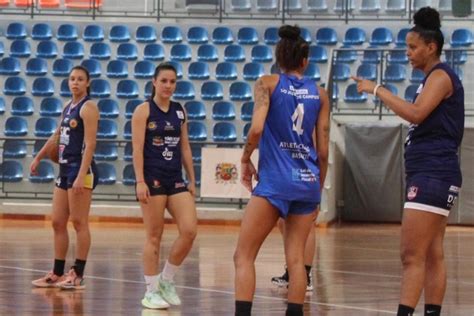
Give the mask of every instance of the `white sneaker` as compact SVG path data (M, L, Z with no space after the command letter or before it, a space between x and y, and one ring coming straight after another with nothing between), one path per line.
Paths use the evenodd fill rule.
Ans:
M161 274L158 277L159 286L158 284L158 286L159 292L162 298L167 302L172 305L181 305L181 301L179 297L176 292L176 288L175 287L174 282L165 280L162 279Z
M170 306L161 296L158 291L154 291L152 292L146 292L144 297L141 302L144 307L152 309L166 309L170 307Z

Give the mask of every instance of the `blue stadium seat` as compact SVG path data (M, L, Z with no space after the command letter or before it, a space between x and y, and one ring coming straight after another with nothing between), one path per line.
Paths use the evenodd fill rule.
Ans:
M72 92L71 94L68 83L68 78L66 78L61 81L60 90L60 92L59 93L61 97L70 97L72 96Z
M369 46L365 51L364 49L362 61L364 63L368 63L379 64L381 60L382 56L381 51L376 50L377 48L377 46Z
M73 64L71 60L67 59L56 59L53 63L52 70L52 75L58 77L68 77L73 67Z
M383 27L379 27L379 28L374 29L371 36L370 43L372 45L379 45L383 46L391 44L393 41L393 36L391 31L387 28Z
M38 139L39 140L35 140L33 148L33 152L32 153L33 157L36 157L38 153L42 148L46 142L46 140Z
M248 124L247 122L244 126L242 134L242 138L245 142L246 141L248 133L250 129L251 125L250 121Z
M273 11L277 10L278 6L278 0L257 0L257 10L266 12L269 11Z
M431 1L432 0L413 0L412 4L413 6L413 11L415 12L421 8L424 7L432 6Z
M183 36L181 30L178 26L165 26L162 31L161 36L161 41L164 43L174 44L177 43L181 43L183 39Z
M138 51L136 45L132 43L122 43L118 46L117 51L117 59L126 60L136 60L138 57Z
M280 68L279 67L276 63L272 64L270 71L271 73L272 74L280 74L281 72Z
M450 0L440 0L438 4L438 8L437 8L439 13L444 16L445 15L452 15L452 1Z
M200 165L196 164L195 164L193 168L194 169L195 179L195 183L196 187L200 187L201 181L201 170Z
M114 99L100 99L97 103L100 115L100 118L117 118L119 114L119 107L118 102Z
M387 2L385 11L390 14L401 14L401 15L406 13L406 1L404 0L388 0Z
M349 1L343 0L336 0L334 4L334 9L333 7L334 12L340 15L345 14L346 10L347 11L351 14L355 9L355 1L353 0L347 0Z
M128 42L130 39L130 33L129 29L127 25L119 24L121 25L116 25L112 26L109 32L109 36L110 42L119 42L117 43Z
M386 67L384 77L385 81L390 82L401 82L405 80L406 74L406 68L404 65L400 64L391 64Z
M193 44L204 44L208 43L209 39L209 37L207 29L201 26L193 26L188 29L187 35L187 39L188 43Z
M378 13L381 9L380 0L362 0L361 6L359 10L360 10L361 13L368 13L366 14L373 13Z
M278 28L276 27L267 27L264 33L264 43L268 45L275 45L279 42L280 38L278 34Z
M207 62L213 62L218 60L218 51L216 47L212 44L203 44L198 47L197 54L197 59L198 61Z
M97 138L102 139L113 139L117 138L117 126L115 121L113 120L104 119L100 119L98 123L98 125Z
M5 112L5 101L3 97L0 97L0 115L3 115Z
M358 27L351 27L346 31L343 42L344 45L362 45L366 40L366 34L364 30Z
M12 40L25 39L28 35L26 27L23 23L14 22L9 24L8 23L7 29L5 33L5 37L10 40Z
M390 51L387 57L387 62L390 63L394 63L407 64L409 60L408 61L408 57L406 54L406 50L394 50Z
M236 116L234 104L232 102L226 101L218 101L213 105L212 112L212 118L215 120L222 120L226 121L230 120L234 120Z
M26 58L30 57L31 53L31 47L29 42L25 40L13 40L15 41L11 42L10 49L10 57L25 58Z
M240 81L236 81L231 84L229 88L229 96L230 100L235 101L250 101L252 98L252 89L250 85L246 82Z
M56 37L59 41L76 41L78 38L78 31L76 26L72 24L63 24L58 27Z
M0 62L0 75L3 75L12 76L20 74L21 70L21 67L20 60L14 57L4 57Z
M234 41L234 37L232 32L230 28L223 26L219 27L217 27L213 30L212 35L212 41L214 44L225 45L232 44Z
M419 88L419 84L410 84L410 85L406 87L404 95L405 100L408 102L412 102L414 101L413 99L416 94L417 89Z
M115 184L117 179L114 165L107 163L97 163L98 183L98 184L103 185L111 185Z
M454 67L454 71L461 81L463 80L463 75L464 73L462 68L460 67Z
M425 75L423 71L414 68L411 73L410 80L411 83L421 83L425 77Z
M324 13L328 11L328 6L326 0L308 0L307 3L307 9L309 12L316 13Z
M170 55L170 59L173 61L190 61L192 57L192 51L190 46L186 44L176 44L171 47Z
M290 14L302 11L303 7L302 2L302 0L288 0L286 4L286 7Z
M252 7L251 2L251 0L232 0L231 3L231 9L234 11L250 11Z
M332 28L326 27L325 27L318 29L318 30L316 34L316 44L321 45L336 45L338 41L337 35L336 31Z
M122 177L122 183L125 185L130 186L135 185L135 175L134 168L132 164L131 164L124 166Z
M344 98L345 102L350 103L363 103L367 101L367 93L363 92L364 93L359 94L357 90L357 85L356 83L352 83L347 86L345 93L345 97Z
M27 153L27 143L25 140L15 139L6 139L3 144L3 158L6 159L18 159L26 157Z
M204 104L200 101L189 101L185 103L184 107L185 107L188 119L193 120L205 120L206 118L206 109Z
M143 103L143 100L139 99L133 99L128 101L127 102L125 108L125 118L127 119L131 119L133 115L133 113L136 107L142 103Z
M5 52L4 46L3 42L0 42L0 57L4 57L3 56Z
M252 101L248 101L244 103L241 108L241 120L244 121L251 121L253 114L254 102Z
M340 64L335 64L333 67L333 80L336 81L347 81L350 77L350 66L346 64L338 63Z
M8 117L5 123L4 132L5 136L14 136L12 137L26 136L28 133L28 126L27 122L24 118L15 116L10 116L12 117Z
M7 160L0 163L0 182L21 182L23 178L23 168L21 163L17 161L13 161Z
M40 116L49 117L59 117L62 113L62 108L63 104L61 100L55 97L48 97L43 99L42 100L40 106L40 110L39 112Z
M20 97L15 97L12 102L11 109L11 115L20 116L28 116L33 115L34 111L34 105L33 101L30 97L24 96L18 96Z
M82 59L84 56L84 48L81 42L68 42L64 45L63 50L63 58L74 59Z
M135 64L134 71L134 77L137 79L150 79L153 77L155 69L155 64L151 62L146 60L141 60L143 61L139 61Z
M188 136L190 141L205 141L207 138L207 133L206 126L204 123L196 121L188 121Z
M110 78L127 78L128 76L128 69L127 62L126 62L122 60L111 60L107 65L107 77Z
M195 97L195 91L193 83L189 81L178 81L176 85L176 89L173 95L174 99L179 100L193 100Z
M362 63L357 69L357 77L360 77L368 80L375 81L377 78L377 68L375 64L367 63Z
M111 91L109 81L102 79L92 79L90 82L90 96L94 98L108 98L110 95ZM117 97L118 95L118 90L117 92Z
M57 120L49 117L41 117L36 121L35 125L35 129L34 134L37 137L49 137L56 131L57 127Z
M253 27L243 27L238 30L237 39L238 44L245 45L253 45L258 44L259 40L258 34L257 30Z
M144 89L144 98L146 99L151 98L152 90L153 86L152 81L150 81L146 83Z
M52 29L50 25L46 23L36 23L38 24L34 24L32 28L32 32L31 36L33 40L37 40L42 41L47 40L51 40L53 36Z
M402 28L398 31L397 36L395 43L397 47L405 47L406 45L406 37L408 33L410 30L410 28Z
M157 38L156 29L152 26L144 25L137 27L135 38L137 43L152 43L156 42Z
M3 93L6 95L24 95L26 92L26 85L25 80L21 77L9 77L5 80L4 84L4 88Z
M130 120L126 122L124 126L123 135L124 139L126 139L130 140L132 137L131 125L131 121Z
M160 44L150 43L145 46L144 51L144 59L146 60L155 61L159 61L164 60L165 56L164 47Z
M192 158L193 162L196 163L200 163L202 159L202 146L192 144L191 146Z
M86 68L89 72L90 78L96 78L100 77L102 73L101 64L97 59L86 59L81 62L81 65Z
M447 63L457 65L466 63L467 59L467 52L464 50L445 50L446 61Z
M138 85L136 81L127 79L123 79L118 82L117 86L116 95L118 98L129 99L133 99L138 97L139 95L139 89Z
M325 47L320 45L310 45L309 49L309 53L308 60L313 63L327 63L328 59L327 51Z
M196 61L198 62L193 62L189 64L188 71L188 78L191 80L208 80L210 76L209 67L207 63L206 62Z
M201 89L201 98L204 100L222 100L224 95L223 92L223 88L220 82L216 81L207 81L202 84Z
M311 31L308 29L304 27L301 27L300 30L301 30L300 37L301 37L309 44L313 43L312 42L312 38Z
M467 29L461 28L463 29L458 29L454 30L451 36L451 38L450 43L452 47L468 47L472 45L473 41L473 36L472 32L468 29Z
M219 122L214 125L213 130L213 140L217 142L233 142L237 140L237 136L236 129L234 124L229 122Z
M101 25L96 24L86 25L83 31L82 39L87 42L102 42L104 39L104 31Z
M272 50L269 46L263 45L256 45L252 47L251 54L251 58L253 62L271 62L273 59L273 54Z
M48 59L52 58L56 58L58 54L58 49L56 43L52 41L42 41L38 43L36 53L36 57L41 58L48 58Z
M177 79L181 79L183 76L183 68L182 63L174 61L169 61L168 64L173 66L175 69L177 73Z
M224 52L224 60L228 62L241 62L245 61L246 57L245 56L245 51L243 47L239 45L235 44L233 44L225 47Z
M90 52L89 57L94 59L103 60L107 60L111 58L111 49L108 43L93 43L90 48Z
M319 81L321 78L320 70L318 65L313 63L309 63L304 73L304 77L315 81Z
M216 74L215 76L217 80L236 80L237 78L237 68L235 64L236 63L228 62L222 62L216 65Z
M329 95L330 100L335 101L337 101L339 98L339 88L337 84L337 82L333 82L332 89L332 93L330 94Z
M33 183L50 183L54 181L56 177L55 175L54 168L51 162L47 161L41 161L37 167L37 174L30 174L29 177L29 181Z
M344 50L337 51L336 62L343 63L352 63L356 61L357 59L357 52L354 50L350 49L351 47L352 46L344 45L340 48Z
M133 147L132 142L127 142L125 146L124 151L123 157L124 161L133 161Z
M260 63L251 62L244 65L243 72L243 78L246 80L256 80L265 74L264 66Z

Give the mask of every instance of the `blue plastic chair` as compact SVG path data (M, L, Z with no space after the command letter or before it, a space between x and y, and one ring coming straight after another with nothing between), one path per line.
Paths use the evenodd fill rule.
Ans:
M164 48L161 44L149 43L151 44L147 44L144 48L144 60L156 61L160 61L164 60L165 56Z
M20 159L26 157L27 153L27 142L24 140L10 139L6 139L3 144L3 158L6 159Z
M446 60L447 63L451 64L458 65L466 63L467 59L467 52L463 50L445 50Z
M137 43L152 43L156 42L157 38L157 36L156 29L152 26L144 25L137 27L135 39Z
M214 125L213 130L213 140L217 142L233 142L237 140L237 136L236 129L234 124L229 122L219 122Z
M307 3L307 9L309 12L316 13L326 13L328 10L328 6L326 0L308 0Z
M311 45L309 48L309 53L308 60L312 63L327 63L328 59L328 56L327 51L325 47L320 45Z
M38 153L42 148L46 142L46 140L39 139L34 142L33 151L32 153L33 157L36 157Z
M5 102L4 98L0 97L0 115L3 115L5 112Z
M354 50L350 50L351 46L344 45L340 48L344 50L341 50L337 52L336 61L339 63L352 63L356 61L357 59L357 52Z
M10 182L14 183L17 182L21 182L23 178L23 168L20 162L16 161L7 160L0 163L0 182Z
M55 97L48 97L43 99L42 100L40 106L40 110L39 112L40 116L47 117L59 117L62 113L62 108L63 104L61 100Z
M170 55L170 59L173 61L190 61L192 57L192 51L190 46L186 44L176 44L171 47Z
M387 62L391 64L392 63L394 63L407 64L409 60L408 61L408 57L406 54L406 50L392 50L394 51L390 51L387 57Z
M384 77L385 81L390 82L401 82L405 80L406 74L406 68L404 65L400 64L389 64L385 70L385 74Z
M66 78L61 81L60 89L60 93L59 93L61 97L71 97L72 95L72 94L69 88L68 82L68 78Z
M106 98L110 97L111 90L110 87L109 81L102 79L92 79L90 82L90 96L93 98ZM117 91L117 95L118 97L118 93Z
M413 6L413 11L415 12L422 8L423 7L431 7L432 5L431 0L413 0L412 4Z
M73 67L73 64L71 60L67 59L57 59L53 62L52 71L52 75L56 77L68 77Z
M181 79L183 76L183 68L182 63L174 61L170 61L166 63L172 66L173 66L177 73L177 79Z
M31 53L31 47L29 42L25 40L15 40L11 43L10 48L10 57L25 58L26 58L30 57Z
M132 142L127 142L124 149L123 160L128 162L129 161L133 161L133 149Z
M325 27L318 29L318 30L316 34L316 44L321 45L336 45L338 42L337 34L335 30L332 28Z
M132 164L131 164L124 166L122 177L122 183L125 185L130 186L135 185L136 177L135 178L134 168Z
M118 98L129 99L133 99L138 97L139 95L139 89L138 85L136 81L127 79L123 79L118 82L117 87L116 95Z
M127 102L125 108L125 118L127 119L131 119L133 115L133 113L136 107L142 103L143 103L143 100L139 99L133 99L128 101Z
M130 39L130 32L128 26L120 24L121 25L116 25L112 26L109 32L109 38L111 42L119 42L117 43L128 42Z
M234 104L232 102L226 101L218 101L213 105L212 112L212 118L215 120L223 120L225 121L234 120L236 116Z
M49 117L41 117L36 121L35 125L35 129L34 134L37 137L49 137L56 131L57 127L57 120Z
M246 80L254 81L264 75L265 71L263 65L260 63L251 62L253 63L248 63L244 65L243 72L243 78Z
M56 178L53 165L50 162L46 161L41 161L37 167L37 174L30 174L29 177L29 181L33 183L49 183L53 182Z
M223 27L217 27L213 30L212 35L212 41L214 44L223 45L228 45L233 43L234 41L234 37L232 32L230 28L222 26Z
M114 99L102 99L97 102L100 116L100 118L106 119L109 118L117 118L119 114L119 107L118 102Z
M144 98L147 99L151 98L152 91L153 85L151 81L150 81L146 83L144 89Z
M472 45L473 41L473 36L472 32L468 29L457 29L452 32L450 43L452 47L468 47Z
M14 57L4 57L0 62L0 75L14 76L20 74L21 70L21 65L20 60Z
M374 14L379 12L381 9L380 0L362 0L361 6L359 10L360 10L361 13L371 14L370 13Z
M230 100L235 101L248 101L252 99L252 90L250 86L247 82L240 81L236 81L231 84L229 88L229 96Z
M279 74L281 73L281 69L279 67L275 62L274 65L273 63L270 70L271 74Z
M315 81L319 81L321 78L320 70L318 65L313 63L309 63L304 73L304 77Z
M402 15L406 13L406 1L404 0L388 0L386 6L386 10L385 8L386 13L391 14L398 14Z
M97 163L96 168L97 166L98 180L98 184L103 185L111 185L115 184L117 179L114 165L107 163Z
M84 41L89 42L102 42L104 39L104 31L101 25L93 24L92 25L88 25L84 28L82 37Z
M76 41L78 38L78 31L76 26L72 24L63 24L58 27L56 37L59 41Z
M308 44L311 44L312 42L312 38L311 31L308 29L304 27L301 27L300 30L301 30L300 37L304 39Z
M343 44L346 45L361 45L365 43L366 39L366 34L364 30L358 27L352 27L347 30L344 37Z
M269 46L263 45L256 45L252 47L251 54L251 58L253 62L263 62L263 63L267 62L271 62L273 59L273 54L272 50Z
M393 41L393 36L391 31L387 28L383 27L379 27L379 28L374 29L371 36L370 43L372 45L376 45L385 46L391 44Z
M406 37L408 33L410 30L410 28L403 28L398 31L397 36L395 43L397 47L405 47L406 45Z
M5 122L4 132L5 136L10 136L15 137L26 136L28 133L28 126L27 122L24 118L15 116L12 116L7 118Z
M117 59L126 60L136 60L138 57L138 51L136 45L131 43L122 43L118 46L117 51Z
M198 47L197 54L197 59L198 61L207 62L213 62L218 60L218 51L216 47L212 44L203 44Z
M102 73L101 64L97 59L86 59L81 62L81 65L87 69L91 78L96 78L100 77Z
M244 103L241 108L241 120L244 121L251 121L252 119L254 106L254 102L252 101L248 101Z
M225 47L224 52L224 61L229 62L244 62L246 58L244 48L241 46L236 44L232 44Z
M111 58L111 49L108 43L102 43L98 42L100 43L93 43L90 48L90 52L89 57L92 59L103 60L107 60Z
M347 0L336 0L334 4L334 9L333 7L334 12L340 15L344 14L347 10L351 15L355 8L355 4L354 0L348 0L348 4L346 1Z
M64 45L63 50L63 58L74 59L82 59L84 56L84 48L81 42L68 42Z
M350 103L364 103L366 102L368 98L367 93L363 92L364 93L359 94L357 90L357 85L356 83L352 83L347 86L345 93L345 97L344 98L345 102Z
M181 30L178 26L165 26L162 31L161 36L161 41L164 43L173 44L182 42L183 38Z
M33 100L29 97L23 96L19 96L21 97L15 97L12 102L11 109L11 114L17 116L29 116L33 115L34 111L34 105Z
M259 40L258 34L257 30L253 27L243 27L239 29L237 36L237 42L242 45L253 45L258 44Z
M56 58L58 54L58 49L56 43L52 41L42 41L38 43L36 51L36 57L41 58L48 58L46 59Z
M114 161L118 159L118 147L117 143L113 142L108 142L98 141L96 147L94 154L94 159L98 161Z
M382 55L381 51L376 50L377 47L375 46L369 46L363 53L362 63L368 63L379 64L381 60L382 56Z
M193 44L204 44L208 43L209 39L209 35L207 29L203 27L199 26L193 26L188 29L187 35L187 39L188 43Z
M177 82L176 89L173 95L173 98L177 100L193 100L195 97L195 91L193 83L189 81L185 81L183 80Z
M340 64L335 64L333 67L333 80L336 81L347 81L350 77L350 66L346 64Z
M124 139L130 140L132 137L131 125L131 121L127 121L124 126L123 135Z
M216 76L215 76L217 80L236 80L237 78L237 68L235 64L231 62L223 62L218 64L217 63L216 70Z
M207 138L207 131L206 126L204 123L196 121L188 121L188 136L190 141L205 141Z
M357 77L360 77L368 80L375 81L376 81L377 77L377 68L375 64L366 63L362 63L357 69Z
M0 42L0 57L4 57L3 56L5 52L4 46L3 42Z
M203 83L201 87L201 98L204 100L222 100L224 95L223 92L223 88L220 82L216 81L208 81Z
M200 163L202 159L202 146L196 145L191 145L192 159L194 163Z
M251 0L231 0L231 7L232 11L250 11L252 7L251 2Z
M421 83L425 77L425 75L423 71L414 68L411 73L410 82L413 83Z
M419 84L410 84L410 85L406 87L404 95L405 100L408 102L414 102L414 100L413 100L419 87Z
M21 77L9 77L5 80L4 84L4 88L3 93L6 95L11 95L15 96L20 95L24 95L26 92L26 85L25 80Z
M267 27L264 33L264 43L268 45L275 45L279 42L280 38L278 34L278 30L279 31L277 27Z
M10 40L14 40L25 39L28 35L26 27L23 23L14 22L9 24L8 23L7 29L5 33L5 37Z
M51 40L53 35L52 33L52 29L50 25L46 23L36 23L38 24L34 24L32 28L32 32L31 36L33 40L37 40L41 41L46 40Z
M271 11L276 11L278 7L278 1L276 0L257 0L257 10L260 11L266 12Z
M206 118L206 109L204 104L200 101L189 101L185 103L184 107L185 107L188 119L193 120L205 120Z
M155 69L155 65L151 62L146 60L141 60L143 61L139 61L135 64L134 71L134 77L137 79L150 79L153 77Z
M104 119L100 119L98 123L98 127L97 136L98 139L113 139L117 138L117 125L115 121L113 120Z
M208 80L210 77L209 67L207 63L198 61L197 62L193 62L189 64L188 71L188 78L191 80Z

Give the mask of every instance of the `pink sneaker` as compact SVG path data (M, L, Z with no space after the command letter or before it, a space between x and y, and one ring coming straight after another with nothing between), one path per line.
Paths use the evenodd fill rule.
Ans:
M66 275L64 280L58 283L57 284L56 286L63 290L81 290L85 289L84 278L80 277L78 277L74 269L70 269L68 273Z
M36 287L43 288L49 288L56 287L58 283L59 283L65 280L65 276L59 276L54 274L52 270L43 277L36 280L32 281L32 285Z

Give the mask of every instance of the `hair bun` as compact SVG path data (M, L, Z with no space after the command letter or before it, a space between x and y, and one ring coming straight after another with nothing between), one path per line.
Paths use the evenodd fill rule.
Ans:
M296 40L299 38L301 31L299 27L297 26L284 25L279 28L279 33L278 31L279 36L283 39L284 38L292 40Z
M438 11L430 7L423 7L418 10L414 15L413 19L415 25L428 30L433 30L435 31L440 29L441 25L440 16Z

